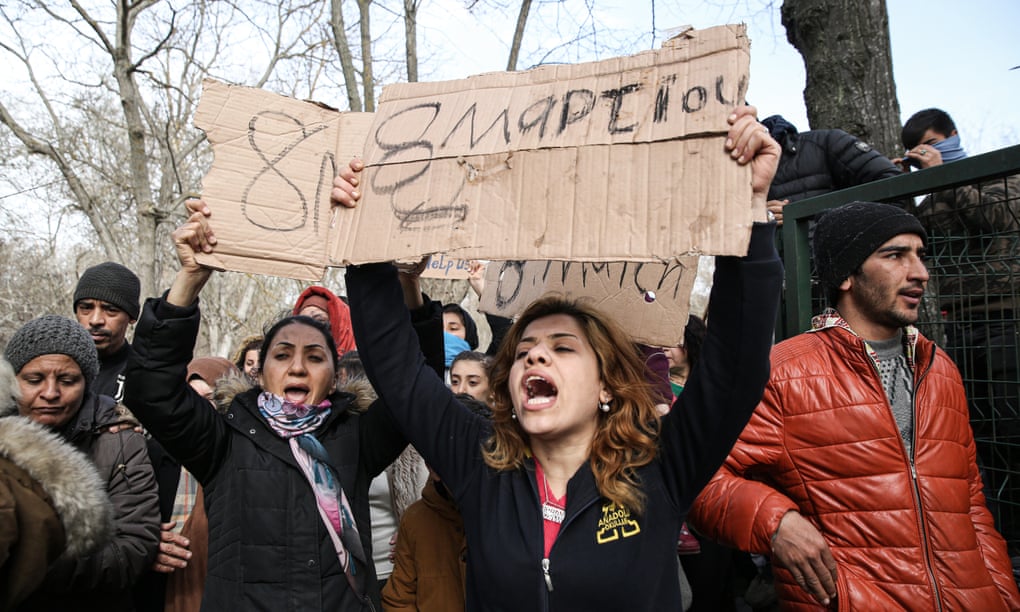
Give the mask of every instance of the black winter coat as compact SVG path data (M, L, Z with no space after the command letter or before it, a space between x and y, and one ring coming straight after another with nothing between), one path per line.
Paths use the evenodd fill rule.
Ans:
M768 200L787 200L793 202L881 179L902 175L901 170L887 158L873 149L870 145L839 129L813 130L801 133L794 131L773 129L772 134L782 146L782 154L777 171L768 193Z
M480 449L490 434L490 423L462 406L440 379L426 368L409 322L394 268L386 263L347 267L347 283L354 329L365 370L413 444L452 492L463 516L468 551L466 597L468 610L559 611L681 610L676 544L682 522L695 497L722 463L760 399L768 376L770 349L783 272L771 240L775 226L755 226L748 258L719 257L709 312L710 324L702 357L671 413L663 418L658 459L637 471L646 499L644 515L634 515L603 500L587 463L568 482L566 516L547 561L543 559L543 525L533 463L521 470L494 471L485 464Z
M315 434L326 449L351 504L368 559L354 562L361 596L351 591L329 536L321 522L312 490L285 440L276 435L256 409L257 388L238 394L220 414L185 383L186 366L190 362L199 323L198 306L179 308L159 299L148 299L134 333L134 355L127 368L126 403L151 433L200 481L204 489L209 525L209 556L202 610L291 611L328 610L332 612L378 609L379 594L372 562L368 496L369 482L389 465L407 445L388 412L378 401L367 412L358 412L353 394L337 392L331 395L332 414Z

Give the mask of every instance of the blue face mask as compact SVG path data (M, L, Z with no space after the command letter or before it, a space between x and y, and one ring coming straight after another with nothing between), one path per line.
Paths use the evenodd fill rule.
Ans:
M444 331L445 364L447 368L451 367L454 358L462 352L471 350L466 340Z
M940 152L943 162L951 162L966 158L967 156L964 150L960 144L960 138L958 134L949 137L942 141L933 144L932 146Z

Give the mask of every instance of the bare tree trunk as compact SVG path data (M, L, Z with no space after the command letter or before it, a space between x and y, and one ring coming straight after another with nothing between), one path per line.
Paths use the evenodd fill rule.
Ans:
M419 0L404 0L405 49L405 54L408 82L418 82L417 50L416 31L417 13L419 4Z
M364 111L369 112L374 112L374 79L372 65L371 34L370 23L370 7L373 0L357 0L360 14L360 37L362 56L362 82L364 90Z
M888 157L896 157L899 150L900 114L893 75L888 20L885 0L784 0L781 13L789 42L799 51L804 59L807 77L804 97L811 129L840 128L868 142Z
M513 38L507 65L507 71L513 71L517 70L517 62L525 28L531 4L531 0L522 0L517 22Z
M160 216L152 196L148 158L146 151L146 128L140 108L143 104L135 76L135 68L131 56L131 35L138 14L153 4L154 0L135 3L124 0L118 0L117 5L117 15L116 42L109 50L114 62L114 76L117 81L121 105L124 112L129 151L128 165L130 169L130 190L136 205L137 229L136 236L141 257L132 266L140 281L143 295L156 295L157 264L156 249L156 231ZM80 8L78 13L92 25L92 18ZM94 29L98 36L102 34L102 29L97 24Z
M334 45L339 55L347 93L349 106L351 111L360 112L363 108L353 58L346 37L346 29L342 11L342 0L331 0L331 26Z

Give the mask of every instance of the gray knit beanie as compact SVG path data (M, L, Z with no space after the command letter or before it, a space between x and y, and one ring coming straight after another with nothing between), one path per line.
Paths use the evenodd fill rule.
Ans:
M814 264L823 288L830 293L857 270L869 256L883 244L895 236L906 233L918 234L926 246L928 238L924 228L915 216L895 206L882 203L857 201L834 208L822 214L814 228L813 245Z
M96 347L89 333L76 321L57 315L45 315L29 322L20 328L11 338L4 351L4 357L18 374L29 361L43 355L58 354L70 356L79 366L85 379L87 389L99 373L99 362Z
M140 281L134 273L123 265L113 262L105 262L86 269L79 280L73 296L73 306L76 310L78 302L85 299L94 299L110 303L126 312L132 320L137 320L140 310Z

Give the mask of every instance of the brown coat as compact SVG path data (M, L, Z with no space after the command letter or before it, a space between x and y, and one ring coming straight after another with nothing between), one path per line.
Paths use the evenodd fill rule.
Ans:
M393 571L382 592L383 609L388 612L407 611L432 612L463 612L465 604L466 545L462 519L453 501L438 490L435 481L429 480L422 493L422 499L411 505L404 513L398 531Z
M192 556L186 568L176 570L168 575L164 612L199 612L201 605L208 563L208 524L204 501L204 493L199 485L194 507L182 527L181 535L189 539Z
M18 415L12 397L16 383L8 362L0 360L0 396L10 403L0 406L0 611L9 610L38 588L45 576L48 567L62 555L72 557L88 554L107 538L112 529L111 508L104 486L90 460L54 433Z

